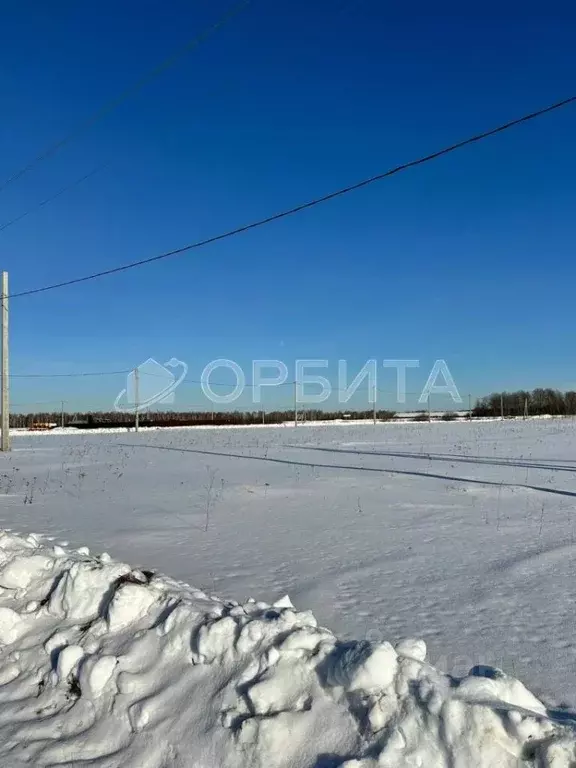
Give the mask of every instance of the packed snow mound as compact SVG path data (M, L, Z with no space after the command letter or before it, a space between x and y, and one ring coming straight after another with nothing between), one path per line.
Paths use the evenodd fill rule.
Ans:
M114 561L106 554L93 558L85 547L74 552L50 546L37 535L21 537L5 532L0 533L0 765L9 767L90 765L102 768L412 768L503 768L521 765L560 768L573 766L576 758L575 732L552 721L544 705L518 681L493 668L474 669L463 679L450 678L426 664L426 646L422 640L406 640L394 647L388 643L340 642L331 632L318 626L311 613L296 610L287 597L273 605L251 600L244 604L222 601L164 577Z

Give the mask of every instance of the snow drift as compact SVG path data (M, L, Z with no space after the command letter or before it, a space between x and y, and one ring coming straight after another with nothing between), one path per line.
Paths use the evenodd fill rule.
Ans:
M463 679L448 678L426 663L426 646L422 640L406 640L397 645L338 641L331 632L318 626L311 613L296 610L287 598L273 605L252 601L242 604L222 601L173 580L115 562L106 554L93 558L86 548L69 552L34 535L23 537L0 532L0 764L6 767L79 765L136 768L372 768L509 767L521 765L560 768L574 765L576 750L575 732L551 720L544 705L518 681L493 668L474 669Z

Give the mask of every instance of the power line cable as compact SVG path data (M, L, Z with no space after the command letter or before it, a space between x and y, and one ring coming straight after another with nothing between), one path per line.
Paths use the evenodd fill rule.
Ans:
M9 378L14 379L24 379L47 378L63 378L86 377L97 377L119 375L123 374L125 375L132 372L129 370L122 370L118 371L83 372L73 373L65 373L35 374L37 373L29 374L9 374Z
M63 378L101 377L123 375L128 375L134 372L134 368L115 371L81 372L73 373L56 373L10 374L8 378L15 379ZM210 387L217 387L232 388L236 385L230 382L215 382L209 381ZM266 388L266 384L255 384L250 382L246 382L242 385L244 389ZM141 375L172 381L169 377L157 374L141 371ZM197 386L202 384L203 380L183 379L182 384ZM356 389L353 394L357 394L370 393L374 391L374 387L366 387ZM388 390L376 388L376 391L381 394L393 396L398 394L396 390ZM295 381L288 381L273 385L275 387L294 387ZM347 392L348 388L331 387L331 392ZM416 392L405 392L405 396L417 396L421 395L421 391ZM311 382L310 386L315 385Z
M78 186L83 182L87 180L106 167L107 167L108 163L104 163L94 168L89 172L61 189L53 195L14 218L0 225L0 232L1 232L20 221L35 211L43 207L56 199L68 191Z
M0 232L18 222L37 210L51 202L67 192L75 188L84 182L88 180L100 170L110 165L110 161L99 166L89 173L79 178L50 197L39 204L31 208L24 213L20 215L0 226ZM353 0L344 0L343 4L337 10L340 14L349 10ZM233 81L229 81L223 86L221 85L216 88L210 90L206 95L213 95L222 91ZM173 117L168 122L172 128L174 119ZM362 2L365 0L357 0L357 2Z
M50 145L26 165L16 172L0 185L0 191L4 190L9 185L26 174L46 159L53 155L74 139L85 132L149 83L156 78L217 31L250 4L251 0L243 0L235 4L217 21L191 40L130 86L113 99L105 104L84 121L80 123L66 136L55 143Z
M112 163L109 161L94 169L89 173L84 175L73 182L39 204L32 207L24 213L20 215L0 226L0 232L17 223L28 216L61 196L67 192L77 187L84 182L88 180L100 170L110 165ZM341 13L350 9L351 0L345 0L339 9L336 9ZM223 91L222 85L208 92L208 96ZM171 127L174 121L172 117L170 123ZM226 83L226 87L230 83ZM361 3L363 0L359 0Z
M427 163L464 147L505 131L522 123L530 121L575 102L576 95L510 121L490 130L480 133L432 153L397 166L389 170L294 207L217 235L158 255L80 277L13 294L8 298L16 298L40 293L89 281L149 264L221 241L304 211L414 167Z
M24 407L36 406L41 405L41 406L46 405L57 405L61 403L61 401L45 401L41 402L33 403L35 402L23 403L11 403L10 406L11 408Z
M133 373L135 369L125 369L127 370L111 371L87 372L52 374L10 374L10 378L17 378L21 379L32 378L59 378L92 377L126 375ZM140 375L172 381L170 377L145 371L140 371ZM209 381L210 387L216 387L233 388L235 385L231 382L215 382ZM204 381L185 378L179 383L194 386L202 385ZM255 384L250 382L246 382L242 385L244 389L250 389L267 387L265 383ZM360 393L369 393L374 391L374 387L363 387L355 390L353 394ZM293 380L272 385L275 387L293 387L295 383ZM397 391L388 390L376 388L377 392L388 395L396 395ZM331 392L348 392L349 388L331 387ZM411 396L421 395L421 390L417 392L405 392L404 395ZM314 386L314 382L310 382L308 386ZM300 384L304 386L308 383L305 382Z

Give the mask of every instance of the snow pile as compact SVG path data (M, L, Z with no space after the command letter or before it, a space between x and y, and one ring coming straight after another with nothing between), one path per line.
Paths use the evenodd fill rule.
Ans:
M427 664L425 642L409 639L399 644L340 643L328 630L319 627L311 613L297 611L286 598L272 606L252 600L243 605L222 601L174 581L112 561L109 556L91 557L87 549L71 551L49 546L36 535L23 537L0 532L0 764L12 768L84 764L106 768L180 768L364 768L509 767L521 765L560 768L575 765L576 747L575 733L551 721L543 704L519 682L492 668L476 669L460 681L441 674Z

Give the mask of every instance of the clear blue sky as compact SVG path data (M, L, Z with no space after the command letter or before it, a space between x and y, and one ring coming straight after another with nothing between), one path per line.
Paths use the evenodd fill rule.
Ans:
M110 164L86 182L0 234L0 267L9 270L13 292L104 269L192 242L328 192L575 93L574 5L521 3L470 5L459 3L384 3L379 0L254 0L246 10L108 116L0 194L0 226L102 163ZM576 206L576 106L572 106L479 144L269 227L175 258L112 277L12 302L12 372L17 373L125 369L151 356L162 362L174 356L187 361L194 379L210 359L227 356L246 366L252 358L347 358L352 368L368 358L420 358L423 369L410 375L413 388L421 388L434 359L445 357L463 393L542 385L576 387L574 321ZM0 2L1 181L223 14L230 2L190 0L101 2L96 6L67 0ZM14 402L64 397L83 406L108 406L122 384L122 377L111 380L13 381ZM179 404L199 404L197 389L189 387Z

